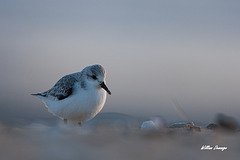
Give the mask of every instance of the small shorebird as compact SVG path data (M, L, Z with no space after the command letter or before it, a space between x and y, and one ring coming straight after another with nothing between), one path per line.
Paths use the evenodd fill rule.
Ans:
M32 95L39 97L47 107L49 112L56 116L57 116L63 119L66 124L67 120L78 122L80 126L84 122L91 119L94 117L100 112L104 105L106 100L106 91L110 96L111 93L105 84L106 73L104 68L100 65L94 65L85 67L81 72L79 72L67 75L61 78L52 88L47 91L41 93L33 94Z

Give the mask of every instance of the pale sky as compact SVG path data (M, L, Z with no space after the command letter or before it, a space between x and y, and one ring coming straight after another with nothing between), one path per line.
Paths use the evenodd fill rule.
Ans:
M169 121L177 121L181 120L174 109L171 98L176 98L191 121L208 122L212 121L216 113L222 112L240 119L240 53L240 18L240 1L206 0L199 1L185 0L181 1L153 0L148 1L140 0L128 0L76 1L50 0L34 1L30 0L16 1L0 0L0 69L1 81L0 86L1 90L0 121L11 121L47 118L53 117L47 111L41 101L29 94L47 90L55 84L58 79L67 74L81 71L85 66L98 63L104 66L107 71L107 84L113 95L107 97L107 101L102 112L118 112L138 116L145 116L162 115Z

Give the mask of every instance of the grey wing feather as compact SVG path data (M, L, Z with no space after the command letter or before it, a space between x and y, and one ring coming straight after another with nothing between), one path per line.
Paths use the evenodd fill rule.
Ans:
M41 94L50 95L57 98L59 100L65 99L66 98L72 94L74 85L77 81L77 79L71 75L67 75L65 76L58 81L51 89Z

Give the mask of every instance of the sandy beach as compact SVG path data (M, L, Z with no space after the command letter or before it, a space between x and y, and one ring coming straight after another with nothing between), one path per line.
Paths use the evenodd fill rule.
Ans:
M240 139L240 132L227 132L208 130L201 126L201 132L191 131L184 128L168 128L164 131L141 131L138 127L138 123L127 116L123 116L122 119L115 120L111 118L111 121L109 121L110 114L103 114L97 121L93 121L86 124L82 127L80 127L75 124L68 124L66 125L60 121L52 125L47 125L43 123L33 123L28 125L18 126L9 126L1 124L0 127L0 149L1 159L8 160L19 159L17 160L28 159L32 159L36 160L45 159L87 159L110 160L114 159L119 160L124 159L128 160L137 159L141 160L150 159L194 159L198 160L203 159L238 159L240 147L239 143ZM221 150L223 146L225 149Z

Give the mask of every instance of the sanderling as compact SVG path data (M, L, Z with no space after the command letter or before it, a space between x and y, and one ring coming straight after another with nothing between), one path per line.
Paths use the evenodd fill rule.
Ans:
M85 67L81 72L79 72L67 75L61 78L52 88L47 91L41 93L31 94L40 98L48 109L48 111L54 115L59 117L66 122L68 120L77 122L81 125L82 122L89 120L96 116L100 112L104 105L106 100L106 91L110 96L111 93L105 84L106 73L104 68L100 65L93 65Z

